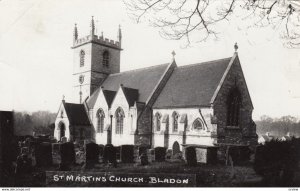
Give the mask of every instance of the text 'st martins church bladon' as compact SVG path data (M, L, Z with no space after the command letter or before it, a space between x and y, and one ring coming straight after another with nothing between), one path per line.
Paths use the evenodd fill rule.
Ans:
M256 126L252 119L253 104L250 97L237 52L231 57L191 65L177 66L175 59L170 63L163 64L135 70L120 72L120 59L122 36L120 27L118 33L118 41L114 41L95 34L94 19L91 23L90 34L78 39L78 31L75 25L73 40L74 61L73 66L73 91L78 103L68 103L63 99L55 121L54 137L59 140L64 136L70 141L90 140L98 144L112 144L116 146L128 144L157 146L180 150L186 145L216 146L221 145L251 145L257 143Z

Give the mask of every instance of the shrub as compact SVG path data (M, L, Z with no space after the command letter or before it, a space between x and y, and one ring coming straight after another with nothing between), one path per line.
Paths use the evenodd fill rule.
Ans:
M250 160L250 154L251 154L250 150L248 146L231 146L228 151L228 155L230 155L233 161L233 164L240 164L242 163Z
M104 150L104 145L100 144L99 147L99 155L102 156L103 156Z
M155 157L155 161L160 161L158 162L165 161L166 150L168 150L164 147L157 147L155 148L154 149Z
M126 163L132 163L134 159L134 145L122 145L120 150L120 154L121 162Z
M141 145L138 147L139 151L139 156L140 156L144 153L148 154L147 153L147 149L150 149L152 147L149 145Z
M255 159L254 164L254 169L256 173L263 176L266 186L293 186L293 178L295 170L297 170L298 167L300 144L299 145L300 139L293 139L290 141L283 141L273 140L268 142L264 145L259 145L256 149Z
M189 146L191 147L186 147L185 150L185 156L187 164L187 165L192 166L196 166L197 164L196 150L195 147Z

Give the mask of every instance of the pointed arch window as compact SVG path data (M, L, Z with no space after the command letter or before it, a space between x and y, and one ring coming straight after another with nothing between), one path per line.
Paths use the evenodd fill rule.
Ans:
M201 120L202 119L196 118L198 119L195 119L192 126L193 126L193 130L203 130L204 128L203 124Z
M178 120L179 116L177 112L173 112L172 116L173 120L173 132L177 132L178 130Z
M100 108L97 112L97 133L103 133L104 127L104 120L105 116L104 111Z
M239 124L239 119L241 104L241 95L239 90L236 87L230 91L227 98L227 126L238 126Z
M82 50L80 52L80 67L83 67L84 66L85 58L85 52L86 51Z
M109 67L109 63L110 57L109 52L106 50L104 51L102 57L103 55L103 59L102 62L104 67Z
M115 113L116 123L116 128L115 133L118 134L123 134L123 130L124 118L125 117L123 109L119 107L116 111Z
M160 131L161 129L161 117L162 117L160 113L158 111L155 115L155 122L154 120L156 131Z

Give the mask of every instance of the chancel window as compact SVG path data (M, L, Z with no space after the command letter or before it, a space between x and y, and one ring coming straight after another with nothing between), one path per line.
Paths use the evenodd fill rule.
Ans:
M105 115L102 109L99 109L97 112L97 133L103 133L104 127L104 121Z
M80 67L83 67L84 66L85 58L85 53L82 49L80 52Z
M238 126L239 124L239 118L241 103L241 95L238 89L239 88L234 88L229 92L227 100L227 126Z
M102 62L103 66L108 67L109 67L109 62L110 56L108 51L104 51L104 52L102 56L103 56Z
M201 119L197 118L193 123L193 129L196 130L203 130L204 129Z
M123 111L122 108L118 108L116 111L115 115L116 121L116 129L115 133L118 134L123 134L123 130L124 116L125 116Z
M161 127L161 114L157 112L155 115L155 125L156 131L160 131Z
M173 118L173 132L177 132L178 130L178 120L179 116L177 112L173 112L172 116Z

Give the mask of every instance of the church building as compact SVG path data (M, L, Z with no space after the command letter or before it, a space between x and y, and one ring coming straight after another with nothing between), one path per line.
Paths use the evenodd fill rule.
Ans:
M90 34L82 38L78 38L78 32L75 24L72 48L74 52L73 81L74 96L78 99L78 103L68 103L63 99L55 121L54 135L58 141L64 136L70 141L87 139L99 144L112 144L116 146L128 144L139 145L143 144L155 147L160 146L168 148L176 147L181 149L185 145L192 145L214 146L227 144L234 145L249 145L257 143L256 126L252 119L253 104L250 97L237 52L235 51L232 57L184 66L178 66L174 58L171 62L150 67L128 71L120 72L120 54L123 49L121 45L122 39L121 29L118 30L118 41L114 41L95 34L94 21L92 17L91 23Z

